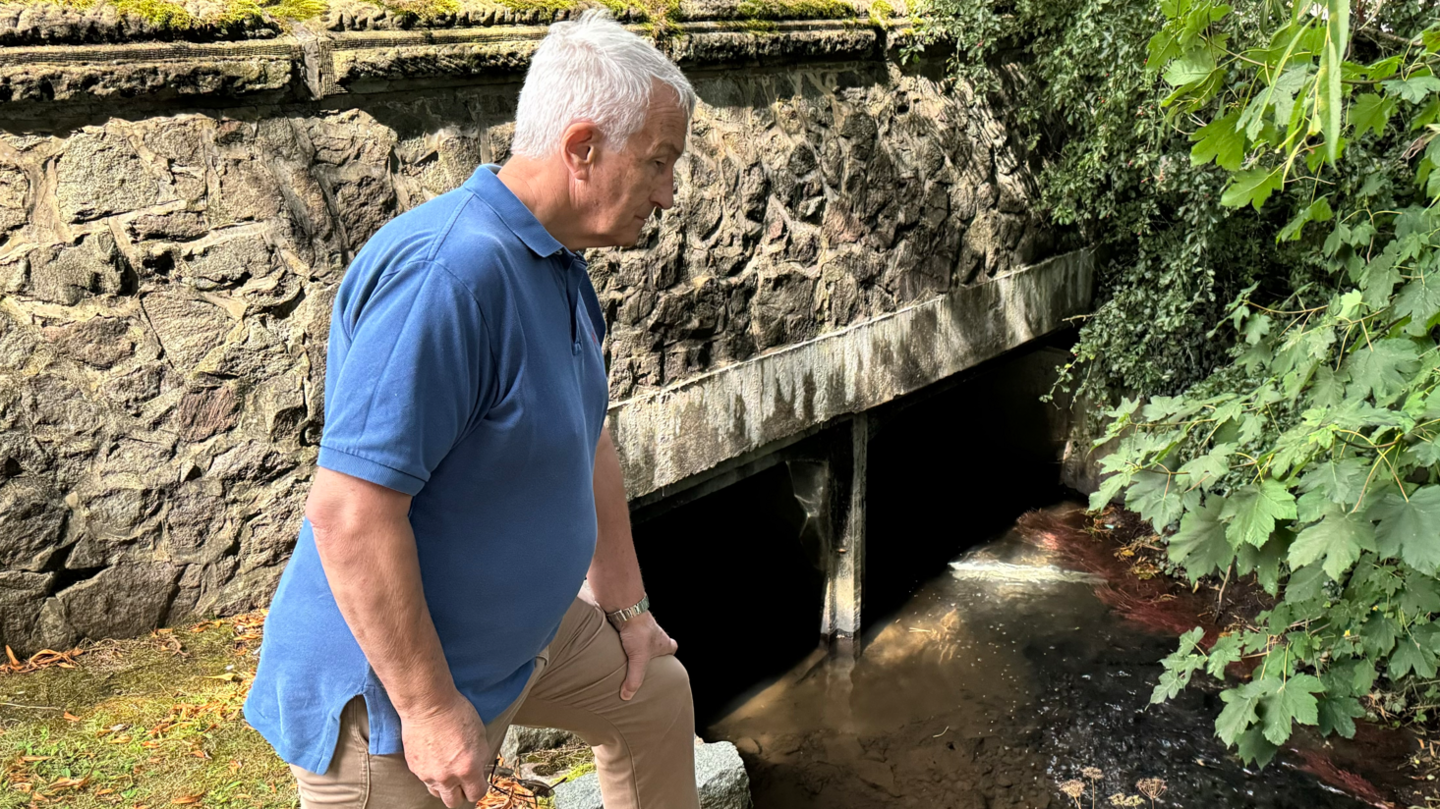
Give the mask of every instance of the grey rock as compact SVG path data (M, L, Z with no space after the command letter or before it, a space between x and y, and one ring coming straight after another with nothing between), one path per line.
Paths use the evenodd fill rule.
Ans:
M148 324L153 328L168 361L182 371L191 368L210 351L223 343L226 335L234 325L225 311L213 304L183 292L166 290L145 295L141 300Z
M149 206L160 200L161 188L157 178L149 174L134 147L120 131L107 129L98 131L87 129L70 138L61 157L56 163L57 181L56 195L62 216L69 222L78 222Z
M697 744L695 751L696 777L702 809L748 809L752 805L748 776L736 747L727 741L709 744ZM555 792L555 809L603 809L597 775L592 773L578 779L557 785Z
M49 302L72 305L91 295L102 293L113 293L120 290L122 256L116 251L113 239L107 232L86 237L75 246L53 245L37 249L28 256L29 282L26 292L28 296Z
M60 326L48 327L42 330L44 337L52 342L66 354L96 368L107 369L134 353L135 344L129 335L129 323L126 319L107 317L96 317L91 319Z
M3 242L3 237L7 232L23 226L28 219L27 199L29 190L28 178L20 167L0 161L0 242Z
M61 537L67 513L60 494L43 479L29 475L9 479L0 484L0 562L6 569L17 571L40 571L61 546Z
M557 749L563 747L584 744L583 740L569 732L550 728L540 728L518 725L510 725L499 754L505 761L513 765L526 755L537 751Z
M146 564L123 564L103 569L93 577L72 586L57 594L69 622L80 637L91 639L135 636L156 628L172 601L180 570L165 562L153 562Z

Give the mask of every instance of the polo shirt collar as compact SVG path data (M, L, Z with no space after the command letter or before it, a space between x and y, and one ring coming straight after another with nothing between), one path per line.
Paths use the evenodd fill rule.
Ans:
M465 187L486 203L525 245L538 256L547 257L566 249L551 235L532 213L497 176L501 166L494 164L485 164L478 168L466 182Z

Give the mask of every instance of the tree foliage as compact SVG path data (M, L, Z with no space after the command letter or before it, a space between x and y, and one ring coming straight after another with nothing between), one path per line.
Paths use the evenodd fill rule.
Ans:
M1073 0L1001 3L941 0L931 11L932 32L945 32L961 45L955 71L974 77L1013 57L1037 71L1019 124L1041 131L1063 119L1070 137L1054 148L1043 178L1054 216L1077 224L1103 249L1102 305L1082 330L1072 381L1094 400L1119 402L1107 412L1105 479L1091 506L1122 498L1167 537L1170 560L1190 577L1252 575L1277 601L1253 630L1224 634L1207 650L1197 629L1167 661L1154 700L1171 698L1199 672L1220 678L1242 658L1259 662L1246 681L1226 690L1215 730L1247 760L1268 761L1298 723L1349 736L1373 687L1435 701L1440 643L1440 180L1440 19L1436 4L1180 0Z

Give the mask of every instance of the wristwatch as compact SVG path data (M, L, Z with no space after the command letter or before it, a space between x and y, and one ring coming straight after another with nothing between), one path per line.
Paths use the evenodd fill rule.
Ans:
M613 624L618 626L621 623L631 620L648 611L650 606L649 599L647 594L636 604L632 606L612 612L606 613L607 619Z

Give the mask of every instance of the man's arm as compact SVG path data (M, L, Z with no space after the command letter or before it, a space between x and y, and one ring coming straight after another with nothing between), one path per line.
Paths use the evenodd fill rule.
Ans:
M628 506L619 460L611 438L607 420L597 446L593 484L598 526L597 546L587 579L598 606L608 613L635 605L645 594L630 528ZM652 658L676 653L678 646L657 623L651 613L647 612L620 625L619 634L628 658L627 675L621 687L621 699L629 700L642 685L648 661Z
M488 789L485 770L491 760L484 728L473 706L456 689L423 594L416 544L408 518L410 496L330 469L318 468L306 507L323 570L342 614L400 716L407 765L448 808L479 802Z

